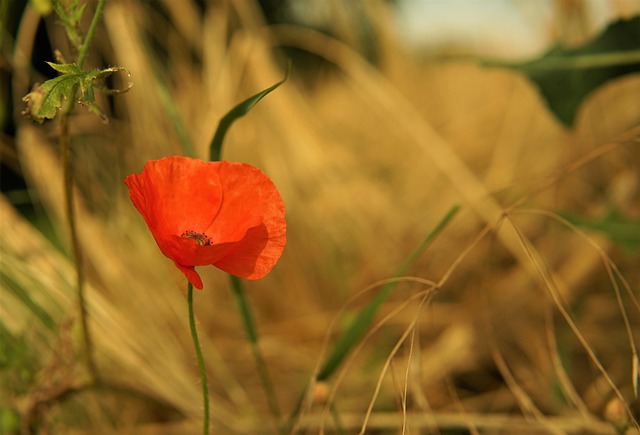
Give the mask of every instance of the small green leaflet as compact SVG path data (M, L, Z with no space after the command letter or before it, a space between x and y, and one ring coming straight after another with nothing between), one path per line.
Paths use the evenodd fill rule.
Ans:
M573 224L586 230L598 232L605 234L613 243L629 251L635 251L640 249L640 220L634 220L622 215L619 211L612 209L604 216L600 218L592 218L577 214L559 212L560 216Z
M76 92L80 88L80 95L78 102L85 105L106 123L106 117L95 103L94 88L104 89L93 82L104 79L115 72L124 71L130 76L129 72L123 67L112 67L100 70L83 71L75 64L60 64L47 62L51 67L62 75L46 81L41 85L36 84L31 92L24 97L23 101L27 103L27 107L22 114L30 116L33 121L41 123L46 119L53 119L64 103L71 96L75 97ZM131 88L131 83L124 90L104 90L109 93L122 93Z
M560 46L555 46L540 58L525 63L509 63L497 61L484 61L486 66L499 66L512 68L522 72L537 85L550 110L565 126L572 126L579 108L584 99L598 87L611 80L622 75L640 72L640 15L628 20L619 20L610 24L606 30L588 44L575 49L570 49Z

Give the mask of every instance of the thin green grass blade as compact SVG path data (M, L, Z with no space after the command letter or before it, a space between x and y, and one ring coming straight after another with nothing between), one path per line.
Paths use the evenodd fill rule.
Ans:
M333 402L330 406L330 412L333 418L336 429L336 431L337 435L346 435L342 422L342 420L338 411L334 403Z
M210 161L218 161L221 159L222 147L224 139L228 130L235 121L248 113L260 100L283 84L288 78L290 70L290 64L286 72L285 76L281 81L243 101L237 105L221 119L215 133L210 146Z
M10 276L0 272L0 281L6 285L5 289L11 293L31 311L43 324L46 328L52 331L56 330L56 322L46 309L39 304L30 296L30 292L21 285L15 281Z
M391 282L382 287L379 293L364 307L351 324L347 330L337 342L332 352L320 370L317 377L317 381L323 381L330 377L343 360L347 356L362 337L371 324L375 315L380 307L389 296L398 283L396 282ZM404 262L400 266L393 275L394 279L403 275L425 249L428 245L442 230L458 211L459 207L454 205L437 225L420 243Z
M259 337L242 282L239 278L233 275L229 275L232 291L239 310L247 337L250 343L258 371L261 377L272 415L276 421L276 425L280 431L281 414L271 379L268 373L262 353L258 345ZM243 101L230 110L220 121L210 145L209 161L219 161L221 158L223 142L227 132L234 122L248 113L260 100L283 84L288 78L290 70L289 64L284 78L279 82Z
M328 379L360 340L371 324L375 315L382 304L389 296L398 283L392 282L385 285L369 304L365 306L338 341L316 377L316 381L324 381ZM398 268L393 275L394 278L402 276L423 252L429 244L444 228L451 220L459 210L459 206L455 205L449 210L436 226L419 244L407 258ZM291 429L301 410L309 385L307 385L289 417L287 429Z
M236 276L229 274L230 281L234 297L242 318L247 337L252 344L256 344L258 341L258 335L248 302L246 298L242 281Z
M245 331L250 343L258 372L261 378L272 416L273 416L277 430L283 434L283 429L281 425L282 415L276 396L272 381L267 369L266 363L258 343L258 334L254 319L247 299L241 279L233 275L229 274L230 281L234 297L241 315Z

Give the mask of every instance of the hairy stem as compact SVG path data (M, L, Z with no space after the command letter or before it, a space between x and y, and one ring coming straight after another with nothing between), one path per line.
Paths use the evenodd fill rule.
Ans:
M78 55L77 64L80 69L82 69L86 60L87 55L98 24L100 20L103 10L106 4L106 0L99 0L91 22L85 39L81 47L80 51Z
M70 234L72 256L75 262L76 274L76 283L78 314L81 322L82 336L84 347L84 358L87 370L92 381L98 381L98 376L97 370L93 354L93 343L89 331L85 298L84 285L84 270L83 265L82 252L78 236L74 204L73 178L73 167L71 161L71 156L69 132L69 114L71 110L64 110L61 115L60 122L60 136L59 140L63 171L64 195L67 224Z
M74 204L75 204L73 187L74 183L73 168L71 160L71 152L69 128L69 117L74 108L78 86L74 86L66 103L60 113L60 135L59 140L63 171L64 195L67 224L70 235L72 255L75 262L76 272L76 284L78 311L81 323L85 364L92 382L98 382L98 373L94 357L94 348L88 324L84 287L84 271L81 246L78 235ZM93 37L107 0L99 0L89 30L80 50L77 61L78 66L82 68L86 59Z
M188 284L188 293L187 297L188 301L189 317L190 328L193 342L196 351L200 374L202 389L204 410L203 427L203 434L207 435L209 431L209 409L208 386L207 377L202 353L197 333L193 305L193 286L190 281Z

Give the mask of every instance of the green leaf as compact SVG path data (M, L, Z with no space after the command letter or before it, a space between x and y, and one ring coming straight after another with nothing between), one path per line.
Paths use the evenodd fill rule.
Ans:
M23 101L27 103L27 109L22 113L28 115L36 122L41 123L46 119L53 119L67 99L74 98L79 88L81 92L78 101L100 116L102 120L106 122L106 117L96 105L93 89L95 80L103 79L115 72L124 71L129 74L127 70L121 67L112 67L101 70L83 71L75 64L60 64L47 62L52 68L62 74L58 77L48 80L41 85L36 84L31 92L24 97ZM119 90L116 92L125 92L131 87L130 83L124 90Z
M640 71L640 15L630 19L613 22L604 32L587 44L577 49L569 49L559 46L553 48L540 58L529 62L515 64L496 61L486 61L484 65L509 67L520 71L527 75L539 88L550 109L563 124L570 126L574 123L577 111L585 97L606 82L620 76Z
M386 284L374 298L359 312L346 331L339 339L335 345L332 352L327 359L319 371L316 380L321 381L326 380L334 371L357 344L371 324L377 311L390 295L399 282L396 281ZM459 207L453 206L437 225L421 242L409 256L400 266L393 275L394 278L404 275L409 268L421 253L425 250L428 245L442 230L458 211Z
M52 62L45 62L51 67L58 72L64 75L65 74L81 74L82 70L74 63L70 64L60 64Z
M283 84L288 78L290 70L290 64L286 72L285 76L281 81L243 101L237 105L223 117L220 121L210 145L210 161L217 161L221 159L222 147L224 139L228 130L237 119L247 114L260 100Z
M236 276L229 274L229 277L234 298L237 304L243 323L247 337L252 345L256 345L258 342L258 334L248 301L245 294L244 287L240 278Z
M615 209L611 209L605 216L598 218L592 218L577 214L559 212L558 214L565 219L575 225L589 231L599 232L604 234L615 244L629 251L637 251L640 247L640 220L634 220L623 215Z
M315 379L321 382L328 379L357 344L371 324L377 311L391 294L398 282L387 283L380 291L354 318L334 346L332 351L321 367ZM418 245L402 264L398 268L392 276L398 278L406 273L409 268L424 251L429 244L444 228L451 220L459 210L459 206L453 206L445 215L436 226ZM300 412L306 393L305 391L298 400L288 420L288 427L290 428Z

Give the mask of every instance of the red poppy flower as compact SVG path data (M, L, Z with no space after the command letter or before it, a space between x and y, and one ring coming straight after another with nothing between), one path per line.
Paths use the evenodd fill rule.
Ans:
M213 265L231 274L248 279L258 279L270 272L282 254L286 241L286 229L284 204L280 195L271 180L260 170L247 164L227 162L208 162L181 156L174 156L147 162L140 174L129 175L124 181L130 191L130 199L144 218L160 250L166 257L170 258L196 288L202 289L203 284L194 266Z

